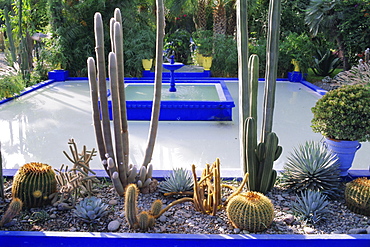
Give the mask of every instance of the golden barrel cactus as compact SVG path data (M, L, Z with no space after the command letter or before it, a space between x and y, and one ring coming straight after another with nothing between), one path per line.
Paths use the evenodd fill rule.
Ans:
M347 206L350 210L356 213L364 215L370 215L370 180L365 177L361 178L358 178L346 184L345 194L345 198Z
M271 224L274 218L274 208L269 198L258 192L248 191L249 192L242 193L232 198L229 202L226 209L228 218L233 223L234 227L252 232L259 232L264 230L268 228Z
M19 170L18 170L13 179L12 192L13 198L17 198L21 199L25 207L30 208L36 207L40 207L49 203L49 195L50 195L56 192L57 184L54 171L52 167L46 164L35 162L24 164Z

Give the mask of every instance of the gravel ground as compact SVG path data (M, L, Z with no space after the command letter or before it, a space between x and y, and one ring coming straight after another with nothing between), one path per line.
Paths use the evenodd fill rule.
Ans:
M102 198L103 201L109 205L108 209L109 213L94 224L85 223L75 216L73 214L72 210L60 210L56 207L50 206L23 211L8 224L0 229L14 231L61 231L84 232L92 231L97 232L108 232L113 231L122 233L141 231L130 229L125 219L124 204L123 198L118 196L107 182L102 182L94 190L96 196ZM307 224L299 219L294 213L291 208L291 203L295 200L296 196L293 192L278 186L276 186L268 195L274 205L275 211L275 217L271 226L266 230L260 233L265 234L331 234L366 233L366 230L370 224L370 218L353 213L346 208L342 194L339 200L330 201L329 212L323 220L317 224L313 225ZM250 232L237 230L230 223L224 210L218 212L216 216L206 215L196 211L191 203L184 203L175 206L158 218L153 228L147 231L151 233L171 233L194 234L246 234ZM160 192L156 192L149 194L140 194L138 201L139 212L145 210L149 210L151 203L156 199L162 199L165 206L175 199L173 198L166 198ZM10 191L11 181L6 182L6 202L0 200L0 216L4 213L6 207L10 200ZM230 192L224 191L225 198ZM112 226L116 223L116 227Z

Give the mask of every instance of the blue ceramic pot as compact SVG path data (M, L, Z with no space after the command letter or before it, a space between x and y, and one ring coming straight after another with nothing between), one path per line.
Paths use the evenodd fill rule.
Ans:
M356 152L361 146L361 144L357 141L351 141L337 140L326 138L324 142L324 145L335 154L337 155L340 167L339 166L340 172L340 176L346 176L348 175L348 171L351 166Z

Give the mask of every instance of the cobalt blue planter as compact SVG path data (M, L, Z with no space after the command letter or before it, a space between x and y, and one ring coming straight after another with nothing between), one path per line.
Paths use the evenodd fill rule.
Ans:
M69 76L69 71L65 70L54 70L49 72L48 73L48 78L51 80L59 81L63 81L67 80L67 79Z
M326 138L325 142L324 140L324 145L330 150L337 155L340 167L340 176L346 176L348 175L348 171L351 166L356 152L361 146L361 144L357 141L351 141L337 140Z
M291 72L288 72L288 80L291 82L300 82L304 80L307 76L307 74L303 74L303 73L295 71Z

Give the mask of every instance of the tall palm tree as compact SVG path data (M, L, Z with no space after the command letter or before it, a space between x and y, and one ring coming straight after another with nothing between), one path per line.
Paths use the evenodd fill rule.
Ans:
M214 0L213 15L213 30L214 34L226 34L227 21L226 10L226 6L229 1L230 0Z
M305 20L309 27L311 32L315 35L320 31L327 34L330 37L334 37L337 43L339 50L343 57L343 67L345 71L350 69L345 43L343 37L343 36L337 26L340 24L340 18L341 12L336 11L336 7L340 4L341 0L311 0L309 5L306 11L306 15Z
M207 19L206 10L209 1L207 0L198 0L197 8L196 10L195 21L196 29L198 30L203 29L201 30L206 30Z

